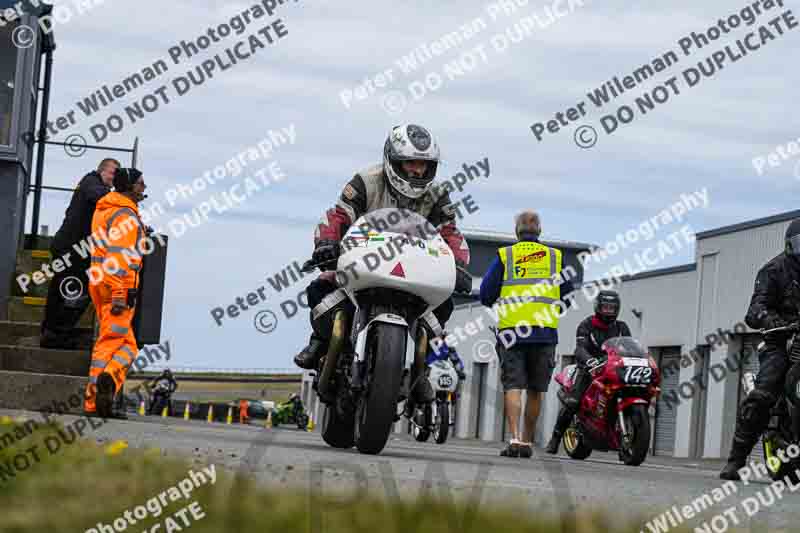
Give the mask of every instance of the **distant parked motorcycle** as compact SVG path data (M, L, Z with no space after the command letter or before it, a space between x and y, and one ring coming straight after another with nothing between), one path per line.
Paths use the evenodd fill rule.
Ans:
M436 360L427 368L427 377L435 394L435 401L422 407L417 407L410 421L413 435L418 442L426 442L433 433L436 444L442 444L446 442L451 424L452 407L456 398L456 392L459 382L459 377L452 361L448 360Z
M627 465L637 466L644 461L650 444L650 421L648 411L651 401L659 393L660 374L656 364L639 342L631 337L616 337L608 340L602 346L605 356L598 365L590 369L593 381L582 397L578 413L562 437L565 451L571 458L582 460L589 456L594 448L601 451L617 450L621 461ZM558 393L559 399L563 402L571 390L576 369L574 365L569 365L555 377L561 388Z
M760 331L764 334L786 332L791 334L787 347L791 368L787 375L783 393L773 407L770 413L770 421L762 436L762 444L766 466L770 477L775 481L790 478L794 484L800 480L794 470L800 468L800 458L786 461L781 460L780 456L787 458L786 450L792 445L800 445L800 368L797 364L800 359L800 324L796 322L787 326ZM746 371L743 375L743 390L747 395L755 388L755 374Z
M305 411L302 401L297 394L292 394L288 400L278 405L276 409L272 411L272 426L276 427L282 424L296 424L298 428L304 430L308 427L309 417Z

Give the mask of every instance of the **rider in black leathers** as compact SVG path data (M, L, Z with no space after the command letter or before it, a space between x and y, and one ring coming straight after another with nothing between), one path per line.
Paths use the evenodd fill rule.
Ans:
M153 391L153 398L150 405L149 414L159 414L156 412L161 403L161 398L163 397L167 403L177 388L177 383L169 369L165 369L159 376L152 381L150 389Z
M576 367L573 390L565 400L565 404L560 411L551 439L546 448L547 453L556 454L563 434L579 407L582 396L591 383L591 377L590 370L601 363L605 355L601 347L607 339L616 337L632 335L626 323L617 319L621 306L621 301L617 292L609 290L602 290L598 295L595 301L595 314L583 320L577 328L575 353Z
M728 462L720 473L720 478L730 480L740 480L738 470L744 466L749 454L768 424L770 410L779 397L790 365L786 350L789 333L782 332L764 335L764 344L758 354L760 364L754 387L740 406ZM762 267L756 278L754 290L745 320L746 324L753 329L770 329L784 326L798 320L798 303L800 299L800 219L794 219L785 233L785 250Z

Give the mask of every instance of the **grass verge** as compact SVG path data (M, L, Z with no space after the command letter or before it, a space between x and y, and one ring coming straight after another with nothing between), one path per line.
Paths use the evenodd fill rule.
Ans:
M161 524L157 532L190 530L194 533L215 532L345 533L425 533L429 532L466 533L506 532L559 533L577 532L596 533L611 531L636 532L636 528L614 529L605 515L589 513L564 521L538 520L507 510L479 508L475 505L455 504L429 499L416 502L389 502L370 498L365 500L343 500L340 496L321 494L311 485L308 490L281 491L259 488L249 479L216 470L216 483L202 485L189 495L165 505L159 517L149 516L125 527L125 531L137 532L152 531L155 524ZM0 450L0 497L0 532L111 532L115 529L102 529L99 523L109 527L127 511L133 512L188 477L189 468L198 473L204 466L162 457L158 450L134 450L121 443L97 443L83 438L69 442L70 432L60 426L41 426L28 433L22 425L6 420L0 422L0 435L15 434L21 437ZM183 520L175 514L196 501L204 516L198 519L184 510ZM20 469L23 455L29 458L27 468ZM8 477L8 464L15 468L14 476ZM39 460L33 460L31 449L38 454ZM57 440L61 445L51 454ZM169 519L178 526L170 528Z

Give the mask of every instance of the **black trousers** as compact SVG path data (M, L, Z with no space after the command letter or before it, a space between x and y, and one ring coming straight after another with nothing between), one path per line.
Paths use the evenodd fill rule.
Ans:
M740 406L729 460L740 462L745 461L750 452L769 423L769 416L770 410L782 393L790 364L786 351L786 338L765 339L765 344L762 350L756 354L742 354L743 358L748 357L758 357L760 366L755 382L755 388L748 395Z
M55 274L49 285L44 317L41 327L43 335L47 336L51 343L60 344L67 343L75 338L75 329L81 317L88 307L91 301L88 292L88 276L86 272L90 265L89 258L85 260L70 253L71 265L66 267L63 271ZM53 259L62 257L63 251L51 250Z
M309 309L312 310L328 295L335 291L338 288L335 282L319 278L311 282L306 291ZM311 324L314 331L321 339L326 340L330 339L332 328L332 322L328 317L324 317L329 319L320 318L315 322L311 317ZM443 328L453 312L454 305L451 297L433 310L433 313Z

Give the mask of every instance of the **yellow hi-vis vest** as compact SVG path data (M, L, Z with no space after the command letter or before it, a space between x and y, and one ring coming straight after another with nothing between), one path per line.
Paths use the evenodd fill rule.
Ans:
M513 328L524 325L540 327L557 328L561 311L556 304L560 298L560 285L559 280L562 267L562 258L561 251L536 242L524 241L509 247L499 248L498 254L504 268L504 272L500 295L497 303L498 329Z

